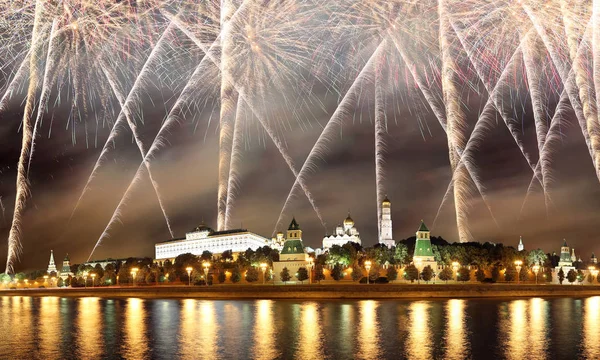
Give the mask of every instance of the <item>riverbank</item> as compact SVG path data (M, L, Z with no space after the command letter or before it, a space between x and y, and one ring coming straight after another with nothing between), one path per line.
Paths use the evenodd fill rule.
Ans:
M33 296L90 297L121 298L125 297L148 298L189 298L212 299L417 299L450 298L549 297L583 297L600 295L600 286L591 285L537 285L463 284L382 284L360 285L334 284L321 285L232 285L194 286L157 286L135 287L86 288L63 288L6 290L0 291L0 296Z

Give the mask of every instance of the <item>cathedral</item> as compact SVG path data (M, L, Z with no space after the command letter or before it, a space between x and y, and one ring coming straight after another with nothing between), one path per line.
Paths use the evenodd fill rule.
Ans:
M323 251L328 251L332 246L336 245L341 246L349 242L354 242L362 245L359 233L352 218L351 218L349 213L348 216L343 222L343 226L338 224L333 235L326 235L323 239Z

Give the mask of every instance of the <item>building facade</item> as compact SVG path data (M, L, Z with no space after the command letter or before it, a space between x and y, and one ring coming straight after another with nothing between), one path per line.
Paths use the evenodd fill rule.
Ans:
M155 244L155 261L160 262L168 260L173 261L178 256L185 253L191 253L195 255L201 255L204 251L208 251L214 254L220 254L230 249L234 253L245 252L248 248L255 250L264 246L269 246L273 243L268 239L244 229L239 229L223 231L215 231L206 225L201 225L186 234L185 238L175 239L160 243Z
M565 275L566 276L570 269L576 270L573 264L577 259L575 258L574 249L570 249L565 239L563 239L563 244L561 248L560 258L557 266L555 269L557 275L561 268L562 268Z
M386 196L381 205L381 216L379 230L380 231L379 238L379 243L385 245L390 248L395 246L395 242L393 239L393 232L391 214L391 203Z
M437 269L437 263L435 260L434 255L432 249L430 237L430 232L422 220L420 227L416 233L416 239L414 252L413 259L413 263L419 271L422 271L425 267L429 265L433 270Z
M290 283L298 281L295 275L299 268L303 267L308 270L309 264L308 254L305 252L302 240L302 231L294 217L287 231L287 236L280 254L278 262L273 262L273 273L275 282L281 282L281 277L280 275L284 268L287 268L291 277Z
M332 246L336 245L341 246L349 242L355 242L362 245L359 233L352 218L351 218L349 213L348 216L343 222L343 225L341 224L336 227L334 234L325 236L322 242L323 246L322 250L325 251L329 250Z
M47 272L49 274L53 272L56 273L58 272L56 267L53 254L53 250L51 250L51 253L48 267Z
M64 280L66 280L69 276L73 276L75 274L71 271L70 264L70 259L68 253L67 254L63 260L63 264L59 276Z

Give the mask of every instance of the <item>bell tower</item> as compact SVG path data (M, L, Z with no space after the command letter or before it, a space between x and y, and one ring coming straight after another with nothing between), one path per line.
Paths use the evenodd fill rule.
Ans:
M386 196L381 205L382 207L381 211L380 228L380 234L379 243L385 245L389 248L395 246L395 242L393 239L392 223L391 214L391 203Z

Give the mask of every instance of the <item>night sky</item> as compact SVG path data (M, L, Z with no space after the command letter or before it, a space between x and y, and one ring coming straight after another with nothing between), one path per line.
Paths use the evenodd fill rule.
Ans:
M485 137L484 145L476 151L476 160L497 225L477 194L472 197L469 220L474 237L479 242L491 241L516 246L521 234L527 249L540 247L547 252L558 251L564 237L584 260L600 249L596 240L600 214L600 186L574 114L571 110L562 124L562 143L554 149L552 163L555 179L549 188L554 205L546 213L542 192L538 189L530 196L521 214L521 208L532 173L503 122L499 121ZM95 130L89 130L91 145L86 146L83 126L79 124L76 131L77 144L73 144L71 128L67 128L64 109L54 113L52 136L48 138L51 114L46 115L30 172L31 192L23 222L23 253L17 271L46 267L51 248L59 262L68 251L74 263L84 262L104 229L142 159L128 132L121 135L70 223L69 217L108 135L107 126L98 130L98 148L93 145ZM389 131L385 158L386 188L392 207L394 237L398 240L413 236L422 218L435 235L454 242L458 239L452 196L445 204L434 226L433 222L451 177L445 133L426 106L417 112L407 107L397 109L391 101L388 105ZM330 233L350 212L366 246L376 244L377 232L372 103L362 102L352 117L345 118L342 129L308 184L327 223L324 230L303 193L297 195L284 219L285 230L293 214L304 231L305 246L319 247L326 231ZM218 145L218 109L209 104L174 127L168 138L170 142L153 162L153 170L177 237L182 236L202 222L216 229ZM248 119L240 191L233 213L234 223L269 238L294 178L275 147L253 119ZM111 235L94 254L94 259L154 256L154 244L170 238L150 182L146 174L123 209L121 221L110 230ZM0 118L0 193L5 208L0 225L0 263L5 263L8 236L14 203L16 167L21 141L22 96L16 96ZM324 125L337 106L338 97L316 93L323 101L324 109L313 109L314 118L302 124L290 122L279 130L299 169ZM173 100L157 92L149 92L142 99L144 141L151 141ZM525 98L523 115L518 119L527 147L536 157L535 136L529 100ZM468 122L473 126L485 97L470 96ZM274 105L272 124L278 121L276 115L286 111L285 107Z

